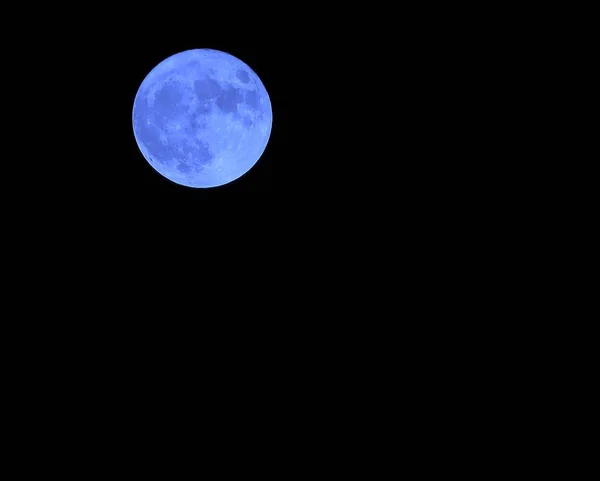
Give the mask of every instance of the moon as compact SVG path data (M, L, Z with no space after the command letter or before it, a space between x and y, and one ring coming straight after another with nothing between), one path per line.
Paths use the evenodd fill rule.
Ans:
M146 161L162 176L180 185L196 188L209 188L228 184L248 172L257 162L265 151L271 132L273 115L269 95L257 74L241 60L225 52L209 49L193 49L172 55L155 66L142 82L135 97L132 116L134 134L138 147Z

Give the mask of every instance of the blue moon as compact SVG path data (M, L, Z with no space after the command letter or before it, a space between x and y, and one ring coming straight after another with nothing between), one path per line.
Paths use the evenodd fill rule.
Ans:
M256 73L241 60L225 52L209 49L196 49L181 52L168 57L153 68L140 85L134 100L132 117L134 134L138 147L146 161L161 175L177 184L195 188L210 188L227 184L246 174L258 161L266 149L270 137L273 117L270 99L265 87Z

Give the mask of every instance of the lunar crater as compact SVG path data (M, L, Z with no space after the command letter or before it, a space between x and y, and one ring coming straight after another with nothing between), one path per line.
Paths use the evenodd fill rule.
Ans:
M239 69L236 71L236 75L239 80L243 83L245 84L249 83L250 79L250 76L247 71L246 71L242 69Z

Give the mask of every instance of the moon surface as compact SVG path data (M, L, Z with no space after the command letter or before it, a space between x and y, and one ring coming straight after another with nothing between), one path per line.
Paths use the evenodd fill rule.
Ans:
M261 80L251 68L239 59L227 53L210 49L196 49L181 52L171 56L159 63L144 79L137 92L133 107L133 130L138 147L149 164L164 177L180 185L197 188L215 187L231 182L245 174L257 163L268 143L272 126L272 110L269 96Z

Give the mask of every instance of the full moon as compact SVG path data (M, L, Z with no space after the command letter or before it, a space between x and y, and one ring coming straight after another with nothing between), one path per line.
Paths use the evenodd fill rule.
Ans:
M232 182L248 172L257 162L262 155L269 140L272 124L272 110L269 96L261 80L251 68L239 59L227 53L209 49L196 49L181 52L167 58L154 67L141 83L134 100L132 117L134 135L140 151L149 164L164 177L180 185L197 188L207 188L219 186Z

